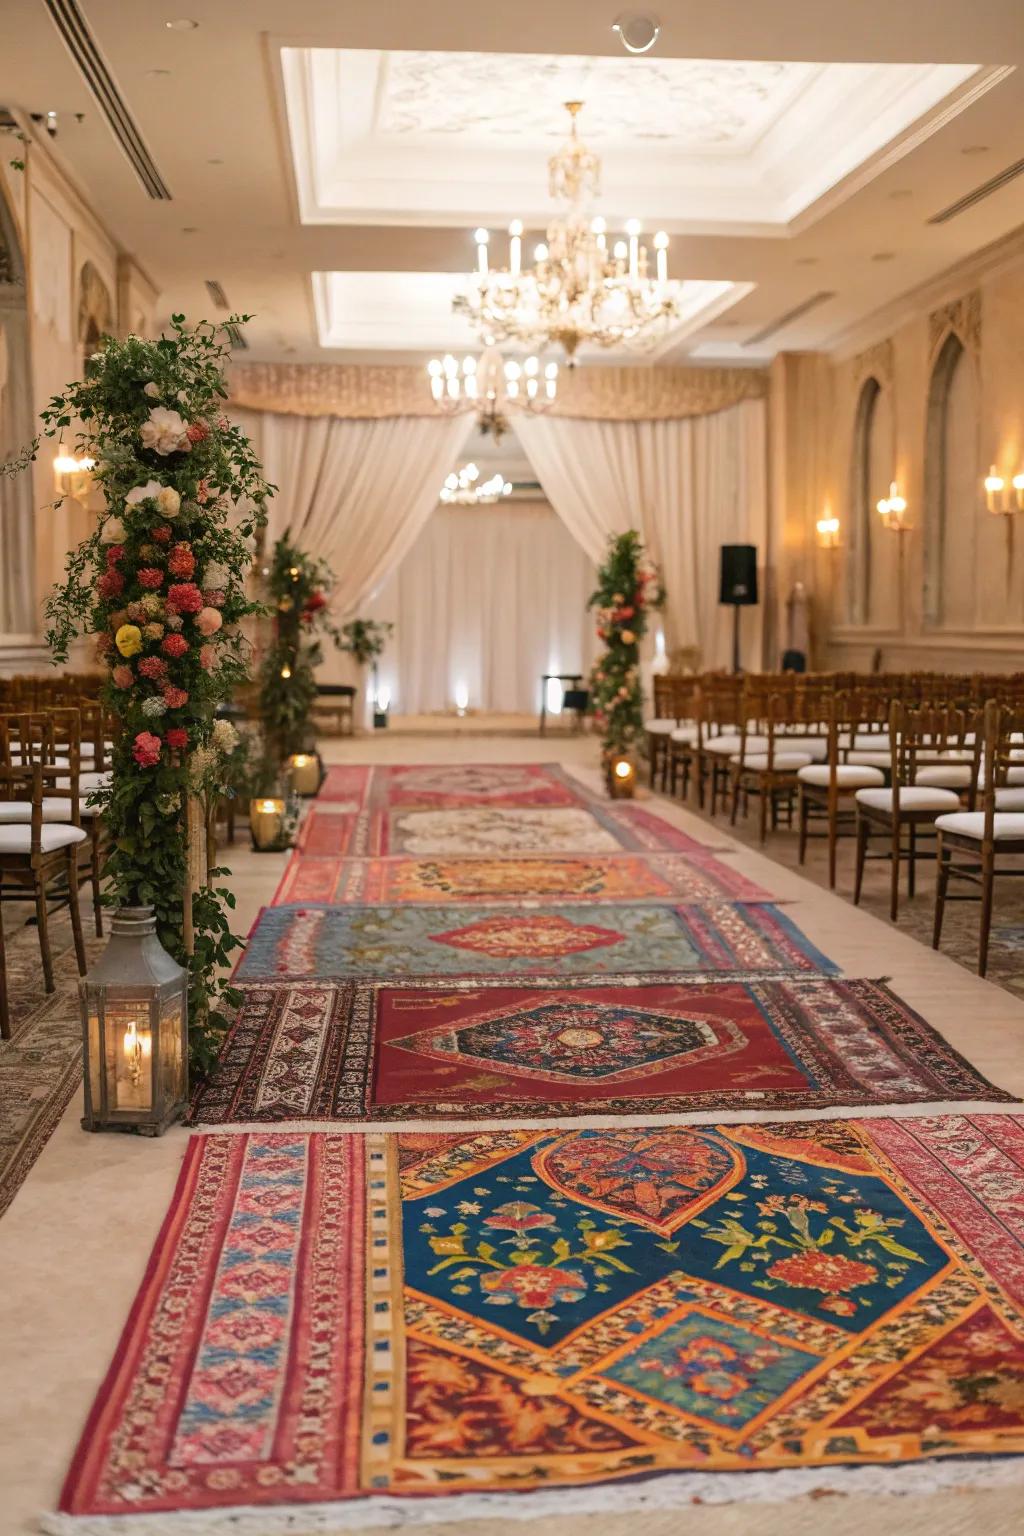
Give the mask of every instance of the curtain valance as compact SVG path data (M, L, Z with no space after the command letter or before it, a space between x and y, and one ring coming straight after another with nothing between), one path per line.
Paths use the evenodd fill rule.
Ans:
M351 419L373 419L398 416L432 417L437 414L428 390L425 371L422 367L343 364L275 364L237 363L230 375L231 402L235 407L309 417L332 416ZM550 415L604 421L669 420L714 414L746 400L765 398L768 388L767 371L751 368L644 367L585 366L574 370L561 369L558 396Z

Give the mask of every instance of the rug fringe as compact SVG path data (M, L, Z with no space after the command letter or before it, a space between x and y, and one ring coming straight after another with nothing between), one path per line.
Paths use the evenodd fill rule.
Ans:
M686 1472L638 1482L614 1483L516 1493L488 1493L399 1498L385 1496L303 1505L218 1508L144 1514L91 1515L47 1514L40 1517L39 1528L49 1536L242 1536L325 1536L354 1530L423 1527L443 1521L494 1519L528 1520L557 1514L613 1514L673 1509L696 1503L780 1502L807 1495L829 1494L898 1496L931 1495L944 1490L980 1490L1024 1484L1024 1456L1001 1459L926 1461L885 1466L873 1465L782 1469L758 1472Z

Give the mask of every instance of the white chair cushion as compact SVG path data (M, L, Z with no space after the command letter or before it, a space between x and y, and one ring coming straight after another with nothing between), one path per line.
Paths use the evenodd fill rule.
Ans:
M972 767L966 764L952 762L947 765L940 764L927 766L917 770L914 784L928 787L961 788L969 788L972 778Z
M730 756L739 752L742 744L739 734L724 734L705 740L705 750L716 755ZM748 756L753 752L764 752L768 747L768 737L762 736L748 735L746 739L745 751Z
M645 721L644 726L646 731L651 734L662 735L670 735L676 728L677 723L675 719L652 718Z
M836 769L836 782L840 789L849 790L883 785L884 776L881 770L873 767L844 764L837 764ZM810 785L828 788L830 781L830 768L828 764L815 763L800 769L797 776L799 780Z
M677 743L687 745L695 744L697 739L697 727L688 725L671 730L671 741Z
M68 825L51 823L42 827L40 842L41 851L49 853L81 842L87 837L84 829ZM0 825L0 854L29 854L31 850L31 827L26 824L14 825Z
M112 776L110 771L102 772L82 772L79 776L79 793L83 798L94 790L110 788ZM69 779L56 778L52 782L57 789L69 788Z
M844 732L839 735L839 747L844 750L851 748L858 750L887 750L890 745L890 739L887 732L870 733L857 733L851 738L850 732Z
M809 765L812 760L809 753L776 750L773 759L773 770L796 770ZM767 753L749 753L742 760L737 753L730 758L731 763L755 770L764 771L768 769L769 760Z
M41 804L42 818L44 822L69 822L71 814L71 797L44 797ZM30 801L0 801L0 825L20 824L31 821L32 805ZM98 815L99 811L80 802L80 814L82 818Z
M959 804L959 798L954 791L937 787L933 788L908 786L900 789L900 805L902 809L917 811L935 810L940 811L950 810ZM856 802L872 809L891 811L893 802L893 790L889 788L867 788L856 791Z
M891 766L891 753L886 750L874 751L858 750L850 751L847 757L848 763L860 766L869 766L888 770Z
M997 788L995 792L995 803L997 811L1012 812L1024 812L1024 787L1015 787L1007 786L1002 788Z
M1006 772L1007 787L1024 785L1024 767L1018 768L1009 767ZM979 789L985 789L987 782L985 764L982 763L979 773L978 785Z
M936 828L983 841L984 836L984 812L959 812L940 816L936 820ZM1024 814L997 812L994 818L993 841L1020 839L1024 841Z
M29 766L39 762L42 766L53 767L70 767L70 759L63 755L57 755L43 763L36 753L29 756ZM22 748L14 743L10 749L10 761L13 766L21 766L23 761Z

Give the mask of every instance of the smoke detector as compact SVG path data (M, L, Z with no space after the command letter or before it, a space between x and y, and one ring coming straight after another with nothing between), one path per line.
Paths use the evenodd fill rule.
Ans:
M623 13L613 22L612 29L618 36L623 47L628 53L636 55L648 53L654 46L660 35L661 28L660 21L655 17L640 13Z

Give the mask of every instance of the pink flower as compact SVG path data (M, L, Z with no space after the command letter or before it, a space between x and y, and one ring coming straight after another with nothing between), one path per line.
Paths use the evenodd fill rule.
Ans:
M138 670L140 675L156 682L162 682L167 674L167 663L159 657L149 656L138 662Z
M107 547L106 554L106 560L108 568L117 564L124 557L125 551L123 544L113 544Z
M213 607L203 607L196 617L196 624L203 636L209 638L221 628L223 620L219 611Z
M200 648L199 657L200 666L205 670L212 670L216 664L216 651L214 647L210 645L205 645Z
M99 578L97 582L97 591L102 598L109 599L121 594L125 584L124 577L117 569L108 569Z
M225 594L222 590L216 589L206 589L204 592L204 600L206 605L218 608L222 607L225 601Z
M187 691L172 685L164 687L163 698L169 709L176 709L184 706L188 701L189 696Z
M115 686L121 689L128 689L134 684L134 677L130 667L123 665L119 665L114 667L111 674L112 680Z
M159 544L166 544L171 540L173 531L170 526L164 524L154 527L150 532L151 537Z
M127 618L134 623L141 624L147 621L148 616L147 611L140 601L134 601L129 603L125 611Z
M166 601L169 608L178 612L197 614L204 605L202 593L194 583L172 584L167 593Z
M196 501L201 505L205 505L209 500L212 494L207 480L203 477L199 482L196 494Z
M176 544L171 550L168 559L168 568L173 576L187 578L192 576L195 570L195 558L188 544Z
M195 444L203 441L210 436L210 427L205 421L199 420L190 424L187 428L187 436L190 443Z
M114 645L113 638L108 632L100 632L95 637L95 648L97 656L102 657L109 654L112 650Z
M180 633L173 633L166 636L162 642L161 649L164 655L173 658L179 658L188 652L188 643Z
M140 585L149 590L155 590L162 586L164 578L164 573L156 567L141 567L137 573L137 579Z
M159 737L148 731L142 731L136 735L132 750L133 759L143 768L155 766L159 763L162 743Z
M172 748L181 750L187 747L188 743L188 733L186 729L179 727L172 727L166 731L166 743Z

